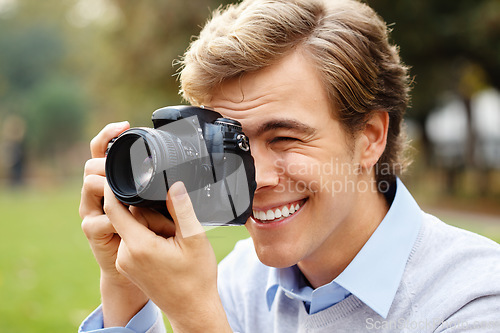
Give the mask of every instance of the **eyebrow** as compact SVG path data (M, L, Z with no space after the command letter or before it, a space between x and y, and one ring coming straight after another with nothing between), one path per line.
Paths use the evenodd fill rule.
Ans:
M310 126L296 120L288 119L283 119L279 120L272 120L265 123L259 126L256 132L256 135L259 136L269 131L280 129L287 129L303 133L307 135L311 135L315 133L316 129Z

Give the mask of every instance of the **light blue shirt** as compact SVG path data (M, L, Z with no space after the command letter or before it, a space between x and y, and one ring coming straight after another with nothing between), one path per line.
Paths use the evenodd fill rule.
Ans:
M128 333L133 333L146 332L155 322L158 316L158 309L153 302L149 301L129 322L125 327L117 327L103 328L104 325L103 320L102 306L99 306L94 312L93 311L81 325L78 332L85 332Z
M394 199L386 216L375 231L356 256L341 274L331 282L318 288L314 289L307 285L302 274L296 266L281 269L271 268L273 272L269 274L266 289L266 299L269 310L272 306L278 289L282 288L287 296L291 298L297 298L303 301L311 314L321 311L343 300L352 294L384 318L386 318L397 291L411 250L418 235L422 222L420 209L409 192L399 179L397 179ZM133 318L127 327L132 324L145 328L151 327L156 319L156 312L153 316L154 308L151 302ZM80 327L80 332L103 332L97 328L102 327L102 314L98 308ZM222 281L222 283L230 283L230 281ZM118 329L114 332L123 332ZM134 332L144 332L144 330Z

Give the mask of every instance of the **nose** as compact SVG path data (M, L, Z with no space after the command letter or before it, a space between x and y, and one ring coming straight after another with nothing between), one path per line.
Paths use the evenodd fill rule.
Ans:
M279 184L280 177L278 164L278 160L273 156L272 152L270 152L264 147L252 147L252 155L254 159L256 175L256 179L257 187L256 192L261 191L267 188L271 188Z

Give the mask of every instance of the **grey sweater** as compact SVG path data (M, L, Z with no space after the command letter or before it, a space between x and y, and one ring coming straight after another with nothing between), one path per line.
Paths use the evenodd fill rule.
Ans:
M385 319L379 315L353 295L338 303L320 312L310 315L306 311L301 300L291 299L279 290L270 313L262 301L269 268L256 262L254 267L240 268L237 261L248 263L249 258L258 261L251 242L244 242L237 247L231 256L230 262L224 263L233 269L225 272L234 283L230 289L220 291L233 330L241 332L393 332L500 332L500 245L484 237L447 225L431 215L424 214L421 230L411 252L397 292L388 315Z

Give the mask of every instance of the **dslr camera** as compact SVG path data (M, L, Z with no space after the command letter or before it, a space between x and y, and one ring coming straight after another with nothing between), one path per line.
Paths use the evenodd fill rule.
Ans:
M249 142L238 121L222 117L219 113L202 107L186 106L171 106L156 110L152 116L153 128L140 127L127 130L111 141L108 146L105 170L107 181L116 198L124 204L152 208L170 218L166 205L166 194L171 185L178 181L183 182L190 197L198 220L204 225L218 226L225 225L243 225L251 214L254 192L256 188L254 162L250 152Z

